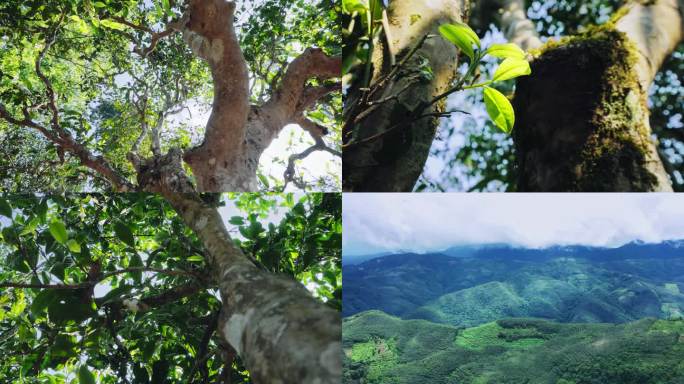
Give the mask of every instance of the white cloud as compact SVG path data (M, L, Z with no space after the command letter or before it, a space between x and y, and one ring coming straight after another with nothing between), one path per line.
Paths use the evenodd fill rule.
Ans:
M655 242L670 239L684 238L684 196L673 194L344 194L344 254L355 254L399 250L423 251L440 249L456 244L505 243L530 247L541 247L558 244L581 244L601 246L617 246L633 240Z

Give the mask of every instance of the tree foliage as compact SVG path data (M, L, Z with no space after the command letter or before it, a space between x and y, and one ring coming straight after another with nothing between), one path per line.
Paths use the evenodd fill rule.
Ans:
M30 119L55 134L52 124L57 123L76 141L96 155L100 155L128 180L134 181L135 170L126 157L133 150L145 158L177 146L184 150L200 144L214 91L208 65L193 54L180 33L171 33L170 26L181 18L188 2L168 0L141 1L133 0L63 0L46 2L32 1L4 1L0 7L0 103L14 122L0 121L0 139L14 151L0 161L0 173L10 176L2 178L2 187L11 190L42 189L80 191L87 189L109 189L110 185L103 177L83 166L69 150L33 127L16 123ZM253 105L261 105L275 92L289 63L308 47L319 47L329 54L339 54L339 38L336 32L336 7L331 1L262 0L257 2L238 1L236 30L250 71L250 100ZM285 183L282 174L294 149L312 141L301 130L293 131L285 150L259 171L262 188L280 191ZM308 113L308 118L329 129L324 142L332 148L337 148L339 140L338 111L341 107L340 95L334 92L323 96ZM298 185L304 189L334 189L337 181L332 158L330 172L313 177L296 168ZM68 188L59 183L66 179L70 181ZM311 85L323 84L313 79Z
M0 248L0 381L23 383L74 383L77 376L80 383L207 383L232 377L233 382L250 382L249 375L231 347L213 335L221 305L203 245L170 206L156 194L129 194L111 195L85 194L60 196L9 195L0 200L2 237ZM274 195L243 194L228 196L228 204L238 207L240 214L229 219L229 226L237 233L234 240L258 267L298 280L321 300L339 310L341 297L340 247L341 241L341 198L334 194L308 194L296 199L292 194ZM274 211L285 211L282 220L264 225L265 220L272 220Z

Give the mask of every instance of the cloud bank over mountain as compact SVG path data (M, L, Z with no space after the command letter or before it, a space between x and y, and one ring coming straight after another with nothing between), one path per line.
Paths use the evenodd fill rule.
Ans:
M366 194L345 194L343 202L344 255L356 255L401 250L421 252L440 250L456 244L479 244L502 243L531 248L575 244L614 247L635 240L654 242L684 238L684 196L659 194Z

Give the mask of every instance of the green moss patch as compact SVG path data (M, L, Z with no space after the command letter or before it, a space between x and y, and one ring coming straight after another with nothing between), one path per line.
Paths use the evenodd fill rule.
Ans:
M533 53L536 58L532 65L532 76L520 80L514 104L518 118L515 135L516 145L522 160L521 190L578 191L650 191L657 184L657 178L647 169L649 141L648 112L646 101L646 90L641 89L635 70L638 56L635 44L622 32L615 29L612 21L604 25L591 27L577 35L550 42Z

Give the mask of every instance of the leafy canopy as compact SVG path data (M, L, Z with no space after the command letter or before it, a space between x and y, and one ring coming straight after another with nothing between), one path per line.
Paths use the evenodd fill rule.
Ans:
M102 383L187 383L196 380L215 381L219 375L231 375L234 382L249 382L249 375L238 359L229 364L221 357L226 350L217 337L208 339L207 330L212 331L221 303L203 245L170 206L157 195L145 194L83 195L58 196L10 195L0 199L0 332L0 382L43 383L70 383L77 376L82 384L94 381ZM237 206L239 214L231 218L229 227L239 234L234 242L261 268L297 279L317 297L335 308L340 308L341 290L340 254L341 244L341 200L338 194L309 194L297 199L291 194L279 195L227 195L229 205ZM282 220L262 225L277 210L284 212Z

